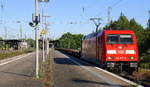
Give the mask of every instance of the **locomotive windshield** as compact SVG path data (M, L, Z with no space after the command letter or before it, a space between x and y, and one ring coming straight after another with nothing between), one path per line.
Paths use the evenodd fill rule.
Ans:
M128 35L118 34L108 34L107 37L107 43L114 44L132 44L133 42L132 35Z

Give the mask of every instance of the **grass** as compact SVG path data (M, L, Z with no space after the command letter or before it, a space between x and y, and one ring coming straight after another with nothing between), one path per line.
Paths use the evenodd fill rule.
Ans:
M144 63L140 63L140 67L144 69L150 69L150 62L146 62Z
M146 69L150 69L150 53L146 54L140 58L142 59L140 62L140 67Z
M138 87L138 85L130 85L130 87Z
M46 64L45 63L41 63L39 73L39 78L43 78L42 79L46 77L46 72L44 70L44 66L42 66Z
M135 77L135 81L139 83L140 85L142 81L143 84L150 85L150 71L144 69L140 69L139 72L136 72L132 75Z
M35 50L32 48L28 48L30 49L25 49L13 51L2 53L0 53L0 60L12 57L26 53L33 52Z
M41 63L40 67L39 74L40 79L42 79L44 83L44 87L53 87L53 73L52 64L51 53L49 53L49 56L48 54L46 62L42 63Z

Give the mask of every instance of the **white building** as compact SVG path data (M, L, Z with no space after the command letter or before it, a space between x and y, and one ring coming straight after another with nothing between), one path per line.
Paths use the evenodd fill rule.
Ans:
M21 49L28 48L28 43L24 41L22 41L18 43L18 48Z

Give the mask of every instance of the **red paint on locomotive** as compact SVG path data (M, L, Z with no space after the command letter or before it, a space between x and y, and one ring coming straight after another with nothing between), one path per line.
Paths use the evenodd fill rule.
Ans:
M83 38L82 43L81 58L86 59L86 60L100 65L100 66L111 67L119 67L126 68L128 67L133 68L137 68L138 56L138 49L136 41L136 37L133 31L131 30L104 30L96 33L92 33L88 35L87 35Z

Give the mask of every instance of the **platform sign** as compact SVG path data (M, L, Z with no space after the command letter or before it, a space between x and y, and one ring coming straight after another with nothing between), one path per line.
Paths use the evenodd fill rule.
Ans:
M45 29L41 29L43 30L39 33L42 35L47 33Z

